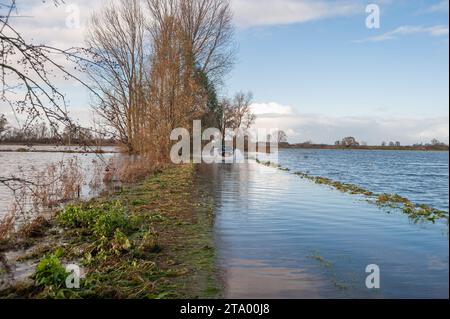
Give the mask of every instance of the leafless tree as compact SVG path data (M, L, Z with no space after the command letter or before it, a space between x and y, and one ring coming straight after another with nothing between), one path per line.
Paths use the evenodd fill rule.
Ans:
M64 93L55 85L55 79L74 80L90 88L86 83L79 78L69 64L62 62L77 62L81 59L78 48L61 49L43 44L36 44L29 42L18 32L13 23L13 18L17 10L17 0L10 0L8 4L2 4L2 10L6 13L0 17L0 80L1 84L0 101L10 105L14 112L25 114L27 118L25 126L39 118L44 118L53 126L72 124L67 108L67 104ZM53 0L56 6L64 1Z
M250 107L253 99L253 94L249 92L248 93L240 92L234 96L232 107L233 105L233 116L234 122L232 128L236 129L237 128L241 128L248 129L252 125L253 125L256 119L256 115L253 114Z
M222 136L222 153L224 156L225 150L226 129L234 130L239 129L248 130L254 123L256 119L256 115L252 113L250 106L251 106L253 96L250 92L248 93L239 92L235 95L233 99L231 100L227 98L222 99L219 103L218 120L219 126Z
M356 139L356 138L350 136L348 137L343 138L340 144L341 146L348 147L355 147L360 146L360 144Z
M138 136L141 130L145 103L144 96L144 83L148 80L149 48L146 43L145 19L140 0L122 0L117 4L112 2L93 15L90 23L88 39L87 40L89 51L93 56L94 63L88 65L87 70L101 99L95 102L98 104L95 108L98 114L103 118L127 149L131 153L137 150L139 140Z
M65 94L61 91L56 83L59 80L76 81L89 89L90 87L81 79L76 70L76 66L83 58L82 49L76 48L62 49L43 44L36 44L26 40L24 36L19 32L14 22L14 18L17 13L17 3L24 0L10 0L6 3L2 2L0 6L1 11L0 18L0 103L10 106L13 113L25 115L24 128L28 127L38 120L44 120L52 127L53 132L59 132L59 128L69 126L79 126L72 121L69 115ZM16 177L0 177L0 183L5 185L10 182L16 182ZM53 4L57 6L65 2L62 0L52 0Z
M278 144L283 143L287 143L287 135L284 130L280 130L276 132L277 142Z
M166 16L172 16L176 19L183 36L185 49L190 56L191 63L195 64L201 72L205 74L211 82L217 85L221 85L223 78L231 69L234 62L235 54L235 49L233 41L234 31L232 21L233 15L230 6L229 0L146 0L152 16L154 18L153 23L162 24Z

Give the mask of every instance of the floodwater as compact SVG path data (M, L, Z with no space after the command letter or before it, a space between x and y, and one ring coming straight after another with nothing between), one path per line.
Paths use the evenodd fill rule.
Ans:
M230 165L203 165L199 167L198 180L210 189L216 205L215 233L218 253L218 262L225 288L225 297L230 298L449 298L449 254L448 225L444 222L415 224L400 212L388 212L366 201L363 197L341 193L325 185L318 185L287 172L253 163ZM448 211L448 152L387 152L308 150L280 150L280 163L285 167L360 185L376 192L399 193L416 202L422 202ZM13 176L20 171L32 173L32 169L43 169L48 164L75 157L80 160L84 171L89 175L95 161L107 160L115 154L87 154L4 152L0 151L0 176ZM380 289L367 289L366 282L368 265L377 265L380 272ZM12 200L10 191L0 184L0 218L6 211ZM88 197L91 191L86 183L82 190L82 195Z
M95 173L94 169L99 166L105 165L114 156L116 151L114 147L102 147L101 149L104 153L100 154L88 153L66 153L67 151L82 152L86 150L80 147L58 146L53 146L49 145L41 146L29 147L17 145L0 145L0 176L7 178L17 176L31 177L31 179L39 172L45 169L49 164L58 163L62 161L66 162L72 158L77 159L81 166L84 176L84 182L81 186L81 197L86 198L96 195L94 190L89 185L90 180ZM10 189L0 183L0 218L6 214L10 208L13 201L13 196ZM33 150L33 152L26 152L16 151L23 148Z
M448 225L444 223L413 224L402 212L386 212L358 196L341 193L324 185L318 185L287 172L254 163L230 165L204 165L199 170L200 181L209 187L216 203L215 233L218 251L218 262L225 288L225 297L230 298L449 298L449 256ZM377 265L380 272L380 289L367 289L366 279L370 274L365 272L368 265Z
M433 151L397 151L375 150L339 150L295 149L279 149L279 164L294 171L301 171L316 176L324 176L339 181L358 185L377 193L397 193L419 204L427 204L442 210L449 211L449 152Z

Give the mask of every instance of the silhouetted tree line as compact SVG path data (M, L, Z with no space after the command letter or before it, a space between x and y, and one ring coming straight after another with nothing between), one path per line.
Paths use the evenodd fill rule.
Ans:
M434 138L430 143L419 143L412 145L403 146L400 141L392 142L382 142L380 146L373 145L369 145L363 141L358 141L355 137L349 136L351 137L346 137L341 140L335 142L334 145L322 144L316 144L311 141L307 141L302 143L293 144L285 143L281 143L279 147L292 148L304 148L331 149L343 149L347 148L354 149L377 149L410 150L449 150L449 146L446 144Z
M97 132L90 129L77 126L67 126L60 132L56 131L55 128L43 122L31 124L24 128L20 129L15 127L9 126L6 117L2 114L0 114L0 143L19 144L53 144L76 145L109 145L115 143L115 139L102 136Z

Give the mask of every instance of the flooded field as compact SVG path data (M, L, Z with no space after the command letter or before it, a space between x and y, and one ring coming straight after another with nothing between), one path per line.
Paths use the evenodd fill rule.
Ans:
M226 298L448 298L449 260L448 226L443 222L414 224L401 212L387 212L365 201L362 197L340 193L325 186L306 181L286 172L256 164L203 166L200 171L201 182L208 184L216 201L216 239L219 257L218 263L222 272ZM372 264L378 265L381 273L381 289L368 290L366 286L366 267Z
M323 176L339 181L358 185L377 193L396 193L406 197L415 203L426 204L448 212L449 208L449 152L433 151L429 152L419 151L356 150L325 150L303 149L279 149L279 164L294 171L301 171L314 176Z
M81 152L85 150L84 148L76 147L40 146L32 147L35 152L16 151L22 149L29 149L28 147L16 145L0 145L0 164L1 176L6 178L17 176L33 178L36 174L45 170L48 165L63 162L67 162L72 159L77 161L81 165L80 169L84 175L83 182L80 186L80 195L83 199L96 194L90 185L92 179L96 169L101 169L106 166L109 160L114 156L116 151L114 147L108 147L102 148L103 154L85 153L67 153L68 151L73 152ZM11 191L4 185L0 184L0 218L7 212L11 205L13 198ZM6 152L3 150L12 150Z
M234 165L201 165L198 169L198 181L207 186L215 200L215 235L218 254L218 265L225 288L224 293L226 298L448 298L449 256L448 225L442 221L415 223L400 211L387 211L367 202L363 196L345 194L324 185L318 185L287 172L253 163ZM398 192L418 202L424 202L444 209L448 208L448 153L374 153L364 156L343 151L324 155L328 160L323 162L322 156L326 151L280 150L280 164L293 169L364 185L374 191ZM113 147L104 149L104 154L45 152L45 147L43 152L0 152L2 176L27 175L43 169L50 163L77 158L86 176L81 191L81 197L95 196L89 184L94 167L103 165L115 156ZM371 290L366 287L367 265L377 265L381 273L381 288ZM12 200L10 190L0 185L0 217L6 212ZM330 164L332 154L335 165ZM403 157L403 164L397 162Z

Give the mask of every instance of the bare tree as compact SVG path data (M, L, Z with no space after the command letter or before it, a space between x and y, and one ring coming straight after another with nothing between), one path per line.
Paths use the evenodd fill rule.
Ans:
M355 147L360 146L360 144L356 139L356 138L350 136L348 137L343 138L340 145L341 145L345 147Z
M250 128L254 123L256 119L256 115L253 114L250 107L251 105L253 96L250 92L248 93L238 92L232 100L225 98L220 101L219 106L219 110L218 112L219 116L218 120L219 126L222 136L222 153L224 156L225 150L226 129L236 130L240 128L244 130L244 131Z
M252 102L253 96L251 92L246 93L240 92L234 96L233 103L233 116L234 122L232 128L242 128L246 129L251 128L249 127L255 123L256 117L252 112L250 107Z
M17 10L17 0L11 0L6 4L2 4L2 8L7 14L0 16L0 80L1 84L0 101L10 105L14 112L27 115L25 126L40 118L44 118L53 126L68 125L72 122L69 116L65 96L55 84L55 79L75 80L89 88L76 74L64 61L77 62L81 59L78 48L61 49L41 44L37 45L29 42L20 34L12 23L12 19ZM64 1L53 0L56 6Z
M77 74L76 65L84 59L82 49L78 48L62 49L43 44L35 44L25 39L14 24L14 17L18 10L16 4L25 0L9 0L0 4L0 53L0 102L10 106L14 114L22 113L26 117L22 129L26 128L39 120L45 120L51 127L52 131L59 135L59 127L78 126L69 116L68 107L64 94L55 83L59 80L71 80L81 84L88 89L90 88ZM0 183L8 187L19 180L17 177L0 177ZM55 6L65 2L62 0L52 0ZM30 184L29 180L23 182Z
M182 34L185 49L187 56L187 61L197 66L199 71L206 75L210 81L216 85L222 84L223 76L229 72L234 62L235 52L233 41L234 31L232 21L233 15L230 6L229 0L147 0L148 6L155 23L161 25L167 16L172 16L176 20Z
M99 13L94 14L91 20L87 42L95 63L87 65L87 70L92 80L95 84L95 89L101 98L95 108L98 114L103 118L127 149L131 153L137 150L139 141L138 137L143 124L143 118L142 114L145 103L144 98L144 84L148 76L148 56L149 52L145 52L145 20L139 0L122 0L117 4L111 3L103 8Z
M287 141L287 134L282 130L278 130L276 134L277 134L277 142L278 144L283 143L287 143L288 139Z

